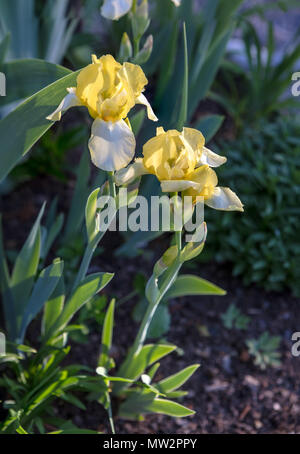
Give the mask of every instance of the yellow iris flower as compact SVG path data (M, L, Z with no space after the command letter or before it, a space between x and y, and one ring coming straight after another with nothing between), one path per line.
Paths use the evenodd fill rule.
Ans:
M77 77L77 86L67 89L68 93L57 108L47 119L54 121L60 121L62 113L74 106L85 106L94 120L89 146L93 163L98 167L107 171L112 171L122 169L133 159L136 143L127 118L129 111L137 104L142 104L147 107L148 117L154 121L158 121L148 101L143 94L144 88L148 81L140 66L125 62L122 66L110 55L105 55L98 59L94 54L91 64L84 68Z
M218 167L226 162L226 158L218 155L205 147L205 139L201 132L190 128L183 128L182 132L171 130L166 132L161 127L157 129L157 135L148 141L143 148L143 158L139 158L132 164L116 173L115 180L118 185L127 184L143 174L152 174L156 176L161 183L162 192L182 192L183 196L202 197L207 205L213 208L223 210L234 210L243 211L243 206L241 202L234 192L227 188L217 187L218 181L216 173L211 167Z

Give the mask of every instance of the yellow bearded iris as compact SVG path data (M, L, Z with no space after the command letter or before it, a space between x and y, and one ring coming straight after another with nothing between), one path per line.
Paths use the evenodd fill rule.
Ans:
M115 122L126 118L128 113L137 102L145 86L148 82L141 68L137 65L129 63L120 64L110 55L106 55L98 59L93 55L93 63L89 65L81 71L77 79L76 94L82 104L88 108L90 115L94 118L100 118L105 121Z
M216 209L227 210L243 210L242 204L236 195L228 188L223 188L217 187L218 181L217 175L210 167L217 167L226 162L225 158L214 153L205 147L205 140L201 132L190 128L183 128L182 132L172 130L165 132L162 128L158 128L156 137L154 137L145 144L143 150L143 157L136 160L133 164L117 173L115 178L118 185L127 184L143 174L152 174L156 176L161 184L162 192L182 192L183 196L192 196L195 202L197 197L201 197L206 204Z
M118 170L124 167L132 160L135 150L135 139L130 127L127 117L130 110L137 104L142 104L146 106L149 119L157 121L150 105L143 93L145 86L148 82L143 70L139 66L127 62L122 65L115 60L111 55L105 55L98 59L94 54L91 64L84 68L77 77L77 87L68 88L68 93L59 106L47 119L54 121L60 120L62 113L74 106L85 106L94 120L89 146L93 162L98 167L104 170L111 171Z

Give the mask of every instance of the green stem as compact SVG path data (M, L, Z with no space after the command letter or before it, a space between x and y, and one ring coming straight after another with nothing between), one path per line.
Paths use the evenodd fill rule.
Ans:
M134 39L134 58L138 55L140 46L140 39L138 38L139 39Z
M182 247L182 230L178 231L175 231L175 239L178 250L178 255L179 257ZM178 192L175 192L173 196L174 198L175 196L175 208L178 207Z
M116 186L114 180L114 173L112 170L111 172L107 172L108 176L109 185L110 189L110 195L115 198L116 198Z
M149 304L136 337L135 341L128 354L124 362L121 366L118 375L122 377L127 377L127 370L130 365L132 361L138 354L142 348L147 337L148 331L152 320L161 300L162 300L166 293L172 285L177 277L179 271L181 267L181 262L177 259L167 272L162 284L159 290L159 295L151 302ZM122 384L118 384L114 387L114 391L116 395L120 395L126 385Z
M103 237L106 232L98 232L94 239L88 244L81 262L80 267L73 285L72 290L73 291L75 290L86 275L91 261L95 251L100 241ZM112 197L116 198L116 186L114 180L114 172L108 172L108 178L110 190L110 193ZM113 222L116 212L110 221Z
M137 0L133 0L132 7L132 12L135 13L137 4Z
M112 413L110 397L109 398L109 405L107 411L108 411L108 415L111 428L112 434L116 435L115 434L115 430L113 418Z

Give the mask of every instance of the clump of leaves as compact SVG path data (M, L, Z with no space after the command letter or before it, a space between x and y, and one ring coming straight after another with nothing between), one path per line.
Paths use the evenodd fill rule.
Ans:
M268 36L266 45L262 41L257 31L249 19L244 17L242 21L242 37L244 48L244 59L249 70L245 71L244 67L230 61L225 61L213 88L214 92L210 96L221 104L232 117L238 129L243 130L245 124L255 125L262 119L272 119L273 115L278 115L283 108L298 108L298 101L290 95L291 78L295 65L300 55L300 44L298 31L286 45L282 54L278 58L274 28L272 22L267 22Z
M246 330L248 327L250 320L250 318L242 313L238 307L234 304L231 304L225 313L221 315L221 318L225 327L229 329L235 328L241 330Z
M271 336L268 332L264 332L258 339L250 339L246 341L249 353L254 356L255 360L254 361L255 365L259 366L264 371L268 366L277 367L281 365L280 356L280 352L277 351L279 347L281 340L281 336Z
M245 284L255 283L269 290L279 291L288 286L296 296L300 296L300 243L298 229L300 210L299 206L300 186L300 123L288 117L279 119L273 123L262 123L259 129L245 129L243 136L234 142L221 144L222 153L227 156L229 165L221 167L219 176L225 186L230 182L233 189L240 195L245 207L245 214L233 213L221 215L211 210L206 212L206 219L211 233L202 257L213 258L219 262L232 262L234 275L241 275Z
M14 169L11 174L11 178L17 182L21 182L29 178L32 178L43 175L50 175L55 178L64 182L67 181L66 171L67 167L67 151L76 147L77 147L83 143L86 137L86 128L83 126L77 126L63 132L59 129L56 131L49 130L41 139L32 156Z

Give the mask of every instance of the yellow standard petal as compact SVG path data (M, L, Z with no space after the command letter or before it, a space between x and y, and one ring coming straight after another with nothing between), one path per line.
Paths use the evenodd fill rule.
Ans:
M215 188L218 183L218 179L215 171L211 169L208 165L203 165L190 174L187 178L188 180L193 181L198 184L197 189L191 188L184 192L184 195L196 197L197 196L203 197L205 201L213 196Z
M157 136L149 140L143 147L144 165L148 172L154 174L161 181L165 180L182 179L194 170L196 162L196 156L191 147L186 142L182 134L175 130L170 130L166 132L161 128L157 128Z

